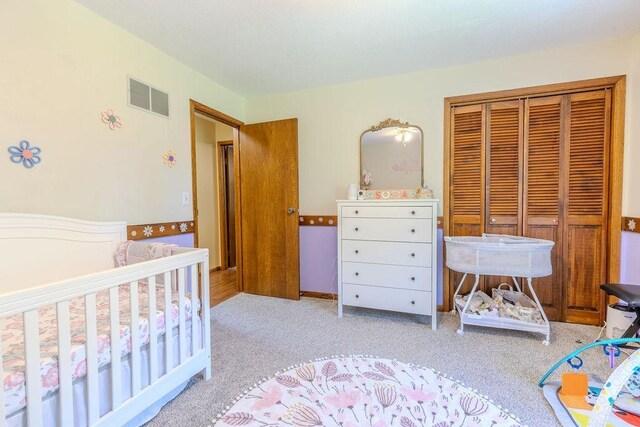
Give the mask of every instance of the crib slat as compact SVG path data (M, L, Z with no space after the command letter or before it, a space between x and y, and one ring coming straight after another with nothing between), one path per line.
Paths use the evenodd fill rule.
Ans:
M42 418L42 404L40 362L40 352L39 329L38 313L37 309L23 312L24 328L26 379L27 411L28 426L41 426L43 421Z
M119 287L115 286L109 289L110 313L110 341L111 363L111 386L112 410L115 410L120 405L121 401L121 347L120 326Z
M197 310L199 281L197 264L190 265L191 289L191 355L194 356L198 348L199 324L197 320L198 314Z
M204 376L205 382L211 378L211 341L210 328L211 324L210 313L210 302L209 295L210 287L209 264L208 257L207 255L201 265L202 277L202 311L201 320L202 318L203 331L202 335L203 339L203 350L207 353L209 361L204 371Z
M0 425L5 425L5 410L4 406L5 398L4 375L0 375ZM3 365L2 342L2 334L0 330L0 373L4 373Z
M138 288L138 281L134 281L130 283L130 298L131 324L130 328L131 332L131 360L132 382L132 398L139 393L141 388L140 365L140 338L139 334L140 330L139 325L139 311Z
M172 310L171 291L172 293L172 278L173 274L167 271L164 275L164 292L165 302L164 307L165 329L165 358L166 368L165 372L168 373L173 369L173 333Z
M85 294L85 315L86 337L86 361L87 371L88 411L89 425L95 423L99 417L99 395L98 372L97 343L97 323L96 294L94 293Z
M70 324L69 301L61 301L56 304L57 314L58 346L58 365L59 387L60 417L61 426L73 426L73 401L71 359L71 333Z
M184 363L186 359L186 328L185 319L186 315L185 310L185 269L181 267L178 271L178 284L179 306L179 347L180 363Z
M152 385L156 381L158 377L157 354L157 313L156 309L157 305L156 296L156 279L154 275L153 277L148 278L149 318L149 347L150 351L149 354L150 378L149 385Z

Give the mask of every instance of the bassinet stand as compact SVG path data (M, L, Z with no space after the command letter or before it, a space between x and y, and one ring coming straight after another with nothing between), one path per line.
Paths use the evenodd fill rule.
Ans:
M482 315L468 314L467 310L478 287L480 275L475 273L475 281L472 289L460 315L460 329L456 330L459 335L464 335L464 324L506 329L527 331L545 334L546 338L543 342L544 345L548 346L550 342L550 324L534 290L531 283L532 277L526 277L527 285L544 321L542 325L532 323L513 319ZM455 292L453 299L454 303L453 313L459 310L455 303L455 299L469 273L464 273ZM518 292L522 292L516 277L512 276L513 281Z

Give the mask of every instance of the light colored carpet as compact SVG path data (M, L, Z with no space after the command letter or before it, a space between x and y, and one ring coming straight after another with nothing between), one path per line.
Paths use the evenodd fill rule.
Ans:
M431 318L362 309L348 308L343 319L337 318L335 301L306 298L294 301L240 294L212 309L212 379L207 383L198 378L180 395L163 409L149 426L210 425L212 419L242 391L253 386L256 381L291 365L331 355L367 354L430 367L448 374L486 395L515 414L531 427L558 425L536 382L558 359L578 347L593 341L599 333L600 328L560 323L552 323L552 344L546 348L542 343L543 335L490 329L468 326L464 337L457 336L458 318L451 314L439 314L439 329L434 332L427 326ZM606 379L610 371L600 348L590 350L584 359L586 369Z

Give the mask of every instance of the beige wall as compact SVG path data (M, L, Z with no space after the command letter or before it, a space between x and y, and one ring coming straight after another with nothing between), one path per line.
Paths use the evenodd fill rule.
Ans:
M216 122L216 137L217 141L228 141L234 139L234 128L225 124L220 122Z
M2 66L0 75L0 211L52 214L94 220L125 220L130 223L188 220L192 219L192 205L182 205L182 193L191 191L189 99L194 99L239 119L244 119L244 99L184 65L171 57L70 0L4 0L0 17L0 55ZM127 74L170 93L171 118L167 119L127 106ZM42 163L29 170L10 162L6 147L19 143L23 138L42 148ZM113 132L100 122L100 112L111 107L122 118L123 127ZM163 152L173 148L177 157L177 165L170 169L162 163Z
M640 154L640 125L629 124L640 114L640 36L633 38L590 44L520 56L492 60L452 67L280 94L248 98L246 103L247 123L291 117L299 117L299 140L300 204L302 214L336 214L335 199L346 198L347 184L358 182L359 168L359 137L362 131L388 117L397 118L420 126L425 134L425 183L435 190L436 197L442 199L443 165L443 97L624 74L629 74L623 214L640 216L640 198L632 198L631 189L640 185L640 172L629 167ZM635 54L633 64L631 60L632 50Z
M214 268L220 265L220 238L218 196L216 128L216 122L196 115L196 143L197 177L198 219L198 247L209 249L210 267Z

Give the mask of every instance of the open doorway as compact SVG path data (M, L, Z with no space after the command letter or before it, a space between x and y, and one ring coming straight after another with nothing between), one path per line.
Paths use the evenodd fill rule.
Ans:
M218 177L218 188L220 220L221 248L221 261L223 270L237 267L236 256L236 235L235 226L236 222L235 207L235 192L234 185L235 181L234 172L234 142L231 138L230 140L217 141Z
M192 101L191 127L192 133L192 168L195 232L195 246L209 249L210 301L211 307L241 292L241 281L238 276L237 242L236 199L236 172L234 150L238 140L238 127L241 123L210 108Z
M218 224L218 237L211 246L210 265L214 268L210 273L211 304L215 305L239 292L298 300L300 296L299 287L298 146L298 120L294 118L245 125L240 121L195 101L191 100L193 208L196 247L207 247L206 239L215 234L214 226L207 226L204 222ZM198 131L199 117L228 126L209 131L217 134L200 144L199 139L206 131ZM200 168L200 163L218 164L225 159L225 164L218 168L219 174L214 173L213 167ZM202 186L209 186L210 190L204 192ZM233 266L233 253L235 253L235 270ZM217 211L218 218L211 222ZM210 206L203 209L205 203ZM226 243L221 240L226 237Z

